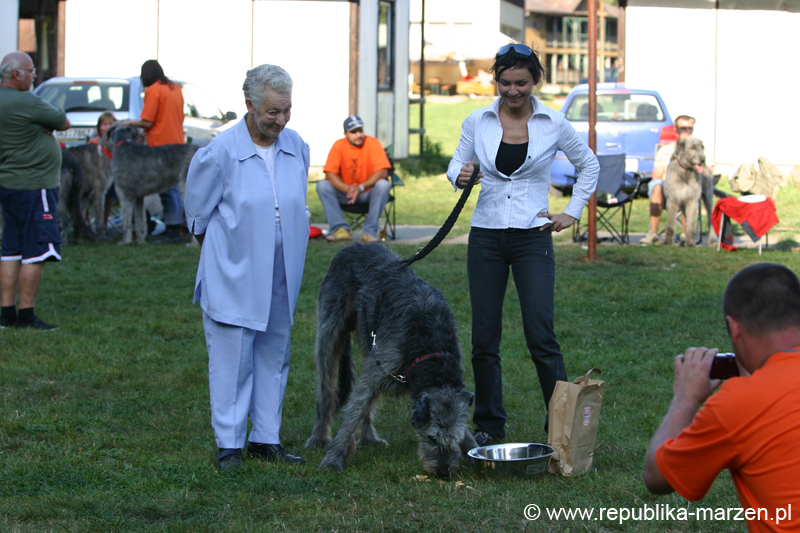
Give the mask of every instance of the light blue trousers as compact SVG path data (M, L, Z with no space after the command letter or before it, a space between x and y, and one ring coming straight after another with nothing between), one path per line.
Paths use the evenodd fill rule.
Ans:
M333 234L338 228L343 227L349 231L350 227L345 221L340 204L347 204L347 195L339 191L327 180L317 181L316 187L329 227L329 234ZM381 179L369 190L360 194L355 203L369 203L369 211L362 232L374 236L378 236L378 224L380 217L389 198L391 185L387 179Z
M209 382L212 424L218 448L243 448L246 441L248 415L252 423L249 442L278 445L282 414L282 404L287 383L290 361L290 336L291 322L284 264L281 233L279 224L276 228L276 241L271 306L267 330L264 332L217 322L204 313L203 321L209 361Z

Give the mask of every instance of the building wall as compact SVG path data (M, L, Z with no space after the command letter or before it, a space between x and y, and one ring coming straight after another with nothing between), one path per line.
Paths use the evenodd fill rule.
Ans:
M19 4L18 0L0 0L0 59L9 53L17 50L18 42L18 22Z
M525 35L524 31L525 27L525 14L523 8L501 0L499 8L500 8L499 18L500 30L519 42L523 42Z
M626 86L657 89L664 98L672 116L687 114L697 118L695 135L704 140L708 157L718 164L727 165L755 162L760 155L777 165L800 165L800 153L797 149L796 124L800 123L800 101L793 97L794 88L800 84L800 73L791 60L791 51L796 49L797 36L800 32L800 14L777 11L689 9L646 7L628 7L627 12ZM678 32L684 37L671 39Z
M348 112L349 64L349 3L344 1L238 0L69 0L66 4L66 53L65 76L93 76L130 77L139 75L141 64L148 59L159 59L168 77L196 83L224 111L235 111L240 119L246 112L241 87L247 70L258 64L271 63L284 67L294 79L293 109L290 127L298 131L310 145L312 165L322 165L333 142L342 136L342 123ZM375 114L377 101L375 87L377 77L375 66L377 28L373 27L360 38L362 62L359 71L359 110ZM362 27L377 14L377 0L361 1ZM407 147L407 105L395 108L395 115L402 113L406 116L394 119L395 130L405 122L405 143ZM406 73L396 77L396 92L407 93L407 66ZM118 31L108 27L107 20L124 20L126 27L136 31ZM408 0L397 0L397 11L408 10ZM404 49L398 56L408 58ZM408 17L404 17L407 35Z

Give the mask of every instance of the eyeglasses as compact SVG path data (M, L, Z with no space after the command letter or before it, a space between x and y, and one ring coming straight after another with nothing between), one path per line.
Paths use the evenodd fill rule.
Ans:
M693 132L693 127L678 127L677 129L676 127L677 132Z
M36 73L36 69L35 67L33 68L19 68L14 70L17 70L26 71L32 74L34 74Z
M533 53L532 49L526 45L522 44L518 44L513 44L505 45L499 49L497 55L500 56L504 56L512 50L516 53L520 55L527 56L531 56Z

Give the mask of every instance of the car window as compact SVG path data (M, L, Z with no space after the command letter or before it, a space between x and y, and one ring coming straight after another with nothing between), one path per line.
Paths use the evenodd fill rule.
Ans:
M46 101L68 112L75 111L128 111L129 86L125 84L75 81L70 83L57 83L45 85L38 94Z
M197 118L198 114L196 110L193 105L193 102L190 95L187 92L185 87L186 86L182 87L182 92L184 103L183 107L184 115L188 117L192 117Z
M657 98L653 95L622 93L614 93L610 94L597 94L597 122L658 122L665 121L665 114L660 105ZM566 118L570 121L584 122L588 120L588 95L575 95L565 113Z
M221 112L211 99L196 86L186 83L183 87L185 96L187 92L197 116L201 118L213 120L223 120L223 116Z

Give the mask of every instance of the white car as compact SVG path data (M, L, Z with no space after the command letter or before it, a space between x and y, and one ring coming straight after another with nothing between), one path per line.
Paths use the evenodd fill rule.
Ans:
M47 80L35 89L35 93L50 103L66 111L67 115L72 127L65 131L55 132L56 137L70 146L84 143L96 135L97 120L104 111L112 111L117 120L132 119L139 119L143 104L144 88L139 77L123 78L78 78L56 77ZM236 113L230 111L224 114L220 110L206 94L193 84L173 80L182 88L185 117L183 127L188 142L204 146L220 132L231 126L237 117Z

